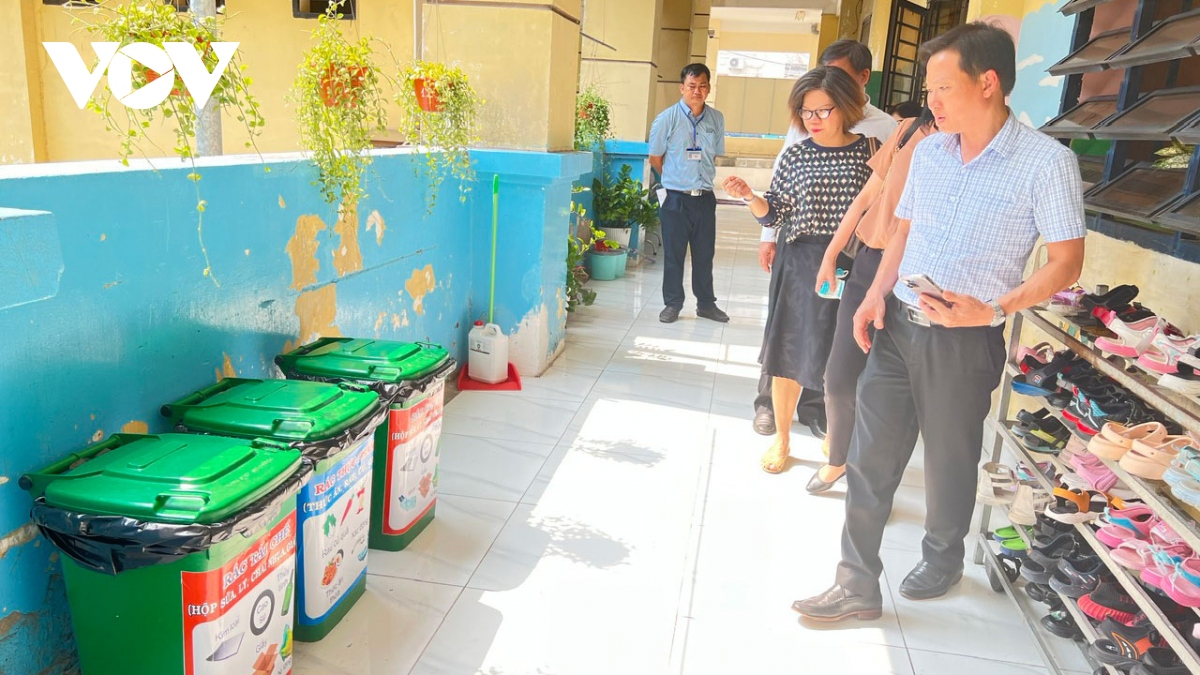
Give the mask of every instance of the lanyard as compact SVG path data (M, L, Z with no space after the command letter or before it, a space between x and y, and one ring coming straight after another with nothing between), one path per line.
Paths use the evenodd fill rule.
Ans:
M693 142L691 148L698 148L697 130L699 124L704 118L707 112L707 106L702 114L693 121L690 111L681 101L679 105L685 112L685 118L691 125L693 129Z

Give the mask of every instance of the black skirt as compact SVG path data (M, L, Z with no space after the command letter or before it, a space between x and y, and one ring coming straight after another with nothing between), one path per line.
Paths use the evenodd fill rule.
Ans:
M769 285L769 308L760 358L765 372L772 376L795 380L806 389L821 391L834 334L839 301L818 296L815 291L816 276L828 245L832 239L831 235L801 236L791 243L779 235Z

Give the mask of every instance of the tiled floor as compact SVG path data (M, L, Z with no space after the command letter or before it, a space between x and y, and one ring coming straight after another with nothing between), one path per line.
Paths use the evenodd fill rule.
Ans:
M659 324L661 265L648 265L615 282L593 282L598 302L570 317L567 349L543 378L526 378L524 392L462 393L446 406L438 518L410 549L397 553L371 552L368 594L346 620L321 643L297 646L296 675L534 675L762 675L804 673L947 675L1008 675L1045 673L1031 639L1006 597L992 593L981 569L969 564L965 581L939 602L916 603L899 598L894 588L918 559L924 505L919 452L899 492L885 540L885 615L878 621L817 629L799 625L789 605L828 586L838 555L844 493L809 497L802 488L820 458L819 442L796 428L791 470L774 477L757 468L767 441L749 429L768 279L756 265L758 230L741 209L722 207L715 275L720 302L734 318L726 325L696 319L690 306L674 325ZM1087 671L1073 646L1062 651Z

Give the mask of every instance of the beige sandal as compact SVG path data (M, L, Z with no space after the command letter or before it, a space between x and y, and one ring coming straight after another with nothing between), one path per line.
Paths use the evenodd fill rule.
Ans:
M779 452L777 443L772 445L760 460L761 467L768 473L777 474L781 473L786 467L790 456L790 452Z

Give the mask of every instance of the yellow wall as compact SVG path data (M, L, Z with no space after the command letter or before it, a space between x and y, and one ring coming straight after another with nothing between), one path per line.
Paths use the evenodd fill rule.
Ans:
M575 17L580 13L580 0L523 0L500 7L493 4L446 6L425 4L425 56L461 65L485 100L480 131L486 145L538 149L569 149L573 132L573 92L578 83L579 26L549 11L549 4ZM97 114L77 108L40 42L65 40L77 45L87 61L91 38L71 19L90 17L91 10L40 4L40 0L1 0L0 5L0 58L7 64L0 79L0 95L6 103L0 111L0 162L44 160L55 161L116 157L119 145ZM223 39L240 42L238 53L254 80L251 91L259 99L267 124L257 146L264 152L296 150L298 137L291 109L285 99L316 21L294 18L287 0L228 0ZM413 57L413 4L394 0L359 0L358 19L340 24L351 40L365 34L377 38L377 66L393 74ZM174 143L170 126L152 127L147 152L152 156L169 156ZM246 136L230 114L223 119L225 153L244 153ZM642 49L652 56L656 31L644 31L648 36ZM399 109L389 104L390 126L395 127ZM23 68L26 53L30 55L28 69Z
M580 88L594 87L609 99L613 108L613 134L616 139L645 140L656 109L656 90L658 71L655 60L659 54L662 18L665 11L661 0L587 0L581 29L588 37L583 38L579 79ZM683 8L673 5L671 9L676 21Z
M0 5L0 61L7 65L0 72L0 112L0 164L25 163L42 160L45 155L44 134L41 117L41 101L30 96L30 91L36 91L39 74L36 52L29 47L31 42L36 43L37 30L36 19L37 6L33 0L11 0Z
M457 62L464 70L485 102L480 112L479 127L483 145L542 151L564 151L573 149L575 95L579 74L579 26L542 6L514 7L469 2L461 5L425 4L426 30L424 38L426 58L444 58Z
M725 115L727 131L736 133L775 134L786 134L790 122L786 102L795 80L724 76L720 80L720 91L715 97L714 105ZM817 66L819 36L810 34L752 33L721 31L719 37L719 50L765 51L809 53L810 67Z

